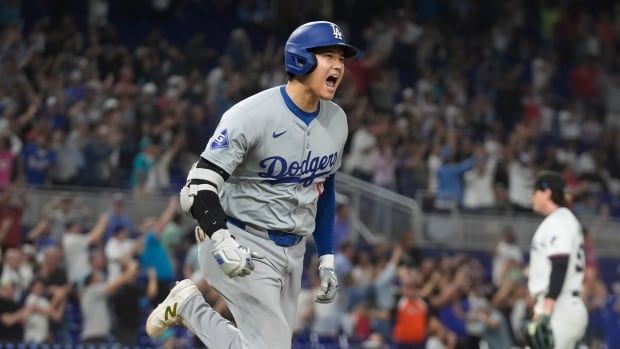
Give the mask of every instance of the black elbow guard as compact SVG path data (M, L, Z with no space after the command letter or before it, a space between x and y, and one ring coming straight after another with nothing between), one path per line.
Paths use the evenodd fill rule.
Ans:
M202 190L197 193L191 208L192 216L197 220L200 227L209 237L216 231L218 230L227 228L227 217L219 201L219 197L214 191L208 190Z
M201 168L211 170L215 172L221 176L224 180L225 182L229 177L230 175L224 170L218 166L207 160L201 157L196 166L197 168Z

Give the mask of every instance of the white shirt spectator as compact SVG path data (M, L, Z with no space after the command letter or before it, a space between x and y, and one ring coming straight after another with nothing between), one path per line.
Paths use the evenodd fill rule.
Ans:
M89 238L87 235L65 234L64 233L62 242L65 258L68 278L71 283L80 282L89 272L89 254L88 250L89 244Z
M437 172L439 168L442 164L442 158L437 154L432 154L428 157L427 164L429 173L428 174L428 188L429 192L433 193L437 193L438 185Z
M596 162L591 152L585 151L578 156L573 168L574 168L575 173L579 175L584 174L588 174L595 173L597 168Z
M507 28L508 24L497 24L492 30L492 40L494 49L501 52L505 52L510 44L510 37L509 28Z
M5 284L5 283L14 285L15 289L15 301L20 301L22 297L29 287L33 279L33 271L31 265L27 261L23 260L23 256L19 250L9 249L6 254L4 263L2 269L2 274L0 278L0 284Z
M541 91L548 86L549 81L552 76L554 70L554 66L542 57L536 57L532 62L531 70L532 72L532 84L536 92Z
M422 97L418 102L418 110L420 111L421 117L423 121L424 128L433 127L436 120L438 120L441 115L441 110L438 105L434 102L433 98L430 92Z
M6 283L14 285L16 290L15 293L15 301L19 300L27 289L29 285L33 278L33 274L31 269L27 268L27 266L17 268L19 269L7 268L4 269L0 280L0 284L4 284Z
M27 318L24 325L24 341L30 343L41 343L48 339L49 333L49 321L48 316L38 311L33 311ZM31 294L26 298L25 306L33 306L43 311L49 310L50 304L48 300L42 296Z
M581 119L575 111L571 110L561 110L558 114L560 129L560 135L563 140L578 140L581 136Z
M553 131L555 125L556 110L553 108L544 104L540 107L540 124L539 122L540 131L544 133L549 133Z
M487 208L492 207L495 203L495 199L493 187L494 182L495 170L497 162L493 157L484 162L464 174L464 185L463 207L471 209Z
M108 261L108 280L114 280L122 274L122 263L124 258L130 255L134 247L134 241L129 239L120 239L116 237L111 237L108 241L105 247L105 255Z
M429 93L431 93L433 88L433 83L427 73L427 75L417 81L415 89L418 95L418 102L424 103L424 96Z
M490 137L485 141L484 146L484 150L485 154L487 154L492 157L497 158L501 157L503 149L503 145L497 139Z
M56 151L57 157L54 167L54 179L61 181L68 182L77 176L81 167L84 162L81 149L76 146L75 142L72 142L63 132L58 131L54 133L55 141L52 148Z
M556 156L556 160L561 164L567 164L567 165L571 164L571 165L576 163L578 157L576 152L575 149L569 148L565 148L561 147L557 149Z
M88 17L89 23L93 24L102 25L107 24L107 20L109 9L109 5L108 1L102 0L89 0L89 15Z
M102 282L98 282L94 284L86 286L81 295L81 301L80 306L83 319L83 324L81 336L82 340L94 338L103 338L109 335L111 327L111 316L109 308L107 305L106 284Z
M389 144L387 145L383 145L383 150L377 149L374 150L371 157L373 160L374 165L373 170L373 183L388 189L395 189L396 179L395 175L396 165L396 160L393 154L393 150Z
M352 281L352 285L356 287L364 287L368 286L372 283L373 277L373 270L372 265L370 262L370 255L366 252L360 252L358 255L358 259L357 264L354 265L351 270Z
M524 208L531 208L531 201L532 189L534 174L532 168L517 161L511 161L508 167L509 197L510 202Z
M524 339L524 333L523 329L527 320L528 314L528 303L522 296L513 302L513 306L510 315L510 324L514 338L523 343Z
M397 34L397 40L407 45L414 45L418 38L422 35L423 31L421 27L415 23L411 21L405 21L402 27L401 32Z
M457 128L462 125L463 121L462 119L463 113L461 109L457 104L451 103L446 106L444 110L444 117L446 125L449 130L453 130Z
M345 168L348 173L358 170L367 174L371 174L374 166L374 161L369 155L376 145L376 137L369 131L367 127L362 127L355 131L352 137L350 152L345 162Z
M312 332L317 334L320 336L335 337L339 334L343 315L340 310L340 305L338 300L339 296L337 293L334 302L326 304L319 304L314 301L314 315L312 325ZM319 291L315 288L311 294L315 294Z
M519 264L523 263L523 254L519 246L513 243L509 243L506 241L501 241L496 245L495 253L492 264L492 278L494 283L499 286L501 284L501 280L504 270L505 266L508 261L513 261Z
M406 87L402 93L402 97L403 101L399 103L394 107L394 111L396 115L402 116L404 114L412 115L419 119L420 115L420 112L416 104L415 99L415 91L410 87Z
M425 348L428 349L447 349L447 347L438 337L434 336L430 336L426 342Z

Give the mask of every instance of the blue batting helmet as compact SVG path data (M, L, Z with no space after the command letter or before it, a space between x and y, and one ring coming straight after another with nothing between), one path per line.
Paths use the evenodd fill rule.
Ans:
M295 29L289 37L285 45L284 53L285 59L285 64L287 73L295 75L304 75L310 73L315 67L317 62L314 54L310 51L316 48L332 46L339 46L343 48L345 58L353 57L357 54L358 50L354 47L346 43L341 28L337 25L327 21L317 21L304 24Z

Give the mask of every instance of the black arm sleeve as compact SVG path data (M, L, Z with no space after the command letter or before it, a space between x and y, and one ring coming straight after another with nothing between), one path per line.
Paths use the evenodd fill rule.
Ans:
M218 195L214 191L208 190L203 190L198 192L194 200L191 210L192 216L197 220L200 227L209 237L216 231L220 229L226 229L227 217L220 203Z
M568 255L549 256L549 258L552 264L552 268L550 276L549 285L549 290L546 296L547 298L556 299L560 293L563 285L568 267L569 259Z
M220 229L226 229L227 217L220 203L218 194L210 190L202 190L197 193L191 209L192 216L197 220L200 227L209 237L216 231ZM211 170L219 174L224 180L228 180L229 174L216 165L202 158L201 157L197 167ZM203 184L207 183L216 186L209 181L198 179L192 179L190 184Z

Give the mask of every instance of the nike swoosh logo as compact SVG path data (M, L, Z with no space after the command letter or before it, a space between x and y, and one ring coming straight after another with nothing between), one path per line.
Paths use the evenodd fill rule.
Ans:
M287 130L285 130L279 133L276 133L275 130L272 134L272 137L275 138L277 138L281 136L287 132Z

